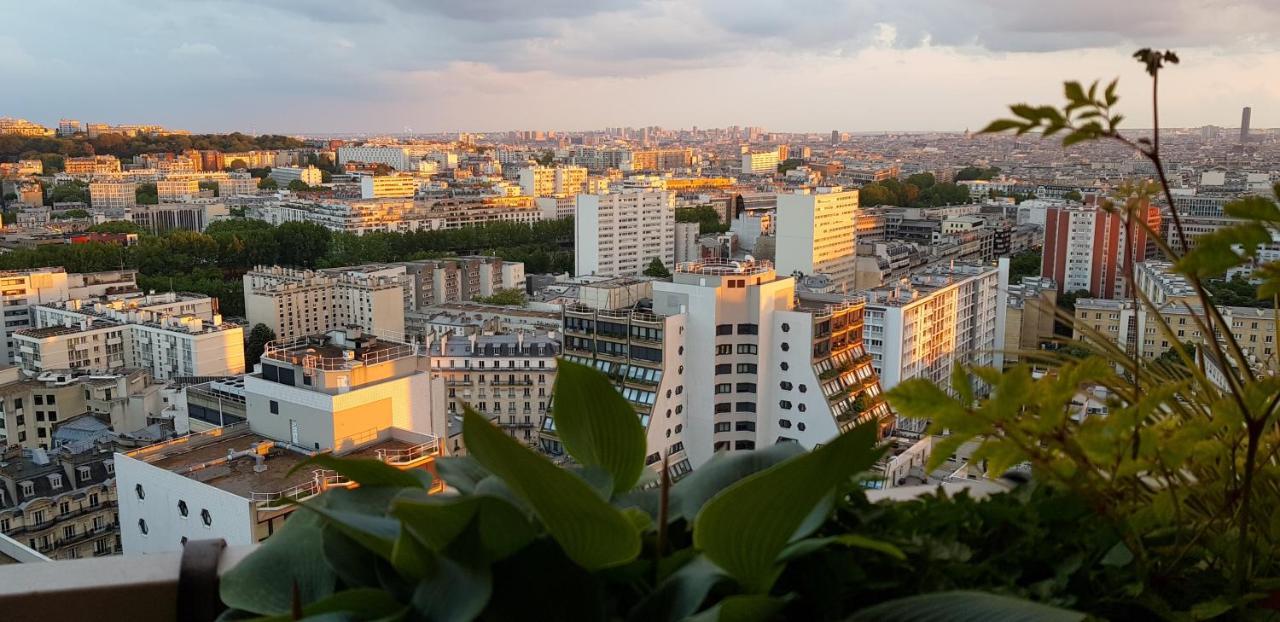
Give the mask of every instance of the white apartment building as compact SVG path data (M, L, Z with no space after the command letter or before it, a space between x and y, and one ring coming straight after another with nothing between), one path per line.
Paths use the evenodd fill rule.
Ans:
M66 273L61 266L20 271L0 272L0 312L4 320L1 328L3 339L0 343L4 363L16 363L17 353L12 336L15 331L33 326L33 307L43 304L94 297L116 297L138 293L135 270L110 271L95 273Z
M837 288L854 286L857 270L856 236L858 203L858 190L844 190L838 186L799 190L793 193L777 194L777 207L775 220L777 269L781 274L822 274L832 278Z
M445 303L470 301L476 297L490 296L500 290L524 288L525 282L524 263L510 262L487 256L469 256L457 258L418 260L401 263L406 276L407 301L406 308L420 311L424 308Z
M418 191L418 181L411 176L403 175L387 175L381 176L365 175L360 177L361 199L390 198L413 198Z
M126 209L134 207L137 203L136 198L137 185L133 182L117 181L93 181L89 185L91 207L102 209Z
M189 539L224 538L230 546L254 544L270 536L297 506L289 502L303 500L334 487L350 487L352 483L332 472L318 469L292 470L311 456L323 453L378 460L401 469L426 468L441 453L445 431L443 381L429 377L425 357L416 356L411 345L372 338L355 331L335 331L326 335L270 344L263 356L262 371L244 377L245 421L115 456L123 547L129 555L176 551Z
M674 255L676 264L701 260L701 248L699 240L700 235L700 222L676 222L675 227L676 238Z
M891 285L861 292L866 298L866 345L884 389L888 390L909 379L924 378L947 388L953 366L958 363L1001 368L1003 364L1008 271L1008 258L1002 258L998 267L974 265L933 266ZM922 432L924 422L901 421L899 425L915 432Z
M521 190L524 195L536 197L559 196L577 194L585 192L588 174L587 168L580 166L561 166L553 167L535 166L523 168L519 172L519 183Z
M535 202L541 214L542 220L551 220L567 218L575 216L576 204L576 195L566 195L564 196L542 196L535 198Z
M178 179L163 179L156 182L158 200L162 203L167 202L175 202L192 199L198 196L200 191L198 179L193 178L182 178Z
M377 146L364 146L352 147L344 146L338 148L338 164L344 164L350 162L354 162L366 164L384 164L396 170L406 171L412 170L410 154L404 147L392 146L381 147Z
M207 315L198 309L212 308L207 296L171 294L123 299L75 299L37 306L33 310L33 327L19 330L13 336L17 353L17 365L29 373L64 370L111 371L127 368L142 369L161 380L190 376L225 376L244 373L244 331L237 325L224 323L220 314Z
M405 266L370 265L317 271L292 269L276 266L257 266L243 276L246 316L250 328L260 323L270 327L278 340L289 340L355 325L371 333L397 339L403 338L407 280Z
M248 176L238 176L234 174L229 177L217 179L218 193L219 197L250 196L258 195L258 186L259 180Z
M313 166L306 167L273 167L269 173L269 177L277 182L278 186L283 189L291 182L297 180L313 187L323 184L323 176L321 171L317 168Z
M431 372L444 378L447 394L447 408L450 416L461 416L465 404L488 417L513 438L531 445L538 443L537 430L547 413L556 372L556 358L560 352L560 344L554 335L528 335L516 333L460 336L442 335L427 342L426 350L431 355Z
M745 175L771 175L777 172L777 168L779 163L779 153L776 149L764 152L751 152L742 154L741 161L741 173Z
M795 278L778 275L768 262L707 262L677 264L672 282L653 281L651 300L635 301L621 308L598 308L579 303L564 309L564 359L594 366L618 381L619 391L636 408L646 429L648 446L646 464L657 469L665 456L676 479L699 467L718 452L749 450L782 442L797 442L810 449L863 422L877 422L883 436L893 423L862 341L863 302L859 297L797 295ZM546 420L540 433L543 449L556 452L554 421Z
M667 266L674 265L675 227L674 195L664 190L623 190L604 194L582 194L578 196L574 223L575 231L575 275L580 276L629 276L641 274L655 256Z

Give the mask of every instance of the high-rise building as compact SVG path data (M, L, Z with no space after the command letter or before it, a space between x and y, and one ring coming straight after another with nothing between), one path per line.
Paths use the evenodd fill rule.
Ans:
M945 387L956 363L1002 367L1005 331L1008 259L1001 259L999 267L976 265L933 266L891 285L866 291L866 345L884 389L889 390L908 379L923 378ZM925 422L900 422L900 426L915 432L923 432Z
M99 155L95 156L65 158L64 163L64 172L70 175L108 175L121 172L121 163L115 156L107 155Z
M784 274L801 273L807 275L822 274L831 278L837 286L852 287L857 273L856 232L859 194L857 190L845 190L840 187L820 187L815 189L777 195L777 214L775 226L777 246L776 254L778 271Z
M286 341L313 334L319 334L351 326L359 327L368 332L395 339L403 339L406 292L405 267L400 265L369 264L369 265L314 271L272 266L258 266L243 275L246 317L250 328L260 323L270 328L278 340Z
M524 263L519 262L508 262L495 257L479 256L470 256L458 258L418 260L403 263L409 291L409 301L405 308L419 311L430 306L445 303L469 301L477 297L490 296L500 290L522 288L525 281Z
M440 439L445 428L442 381L430 379L426 358L417 355L412 345L365 336L357 329L270 343L262 357L261 370L244 377L247 420L163 443L115 455L123 547L130 554L176 551L189 539L223 538L231 546L253 544L270 536L297 506L291 502L304 500L333 487L350 487L354 483L328 470L294 468L311 457L322 453L377 460L402 469L426 468L442 451Z
M161 179L156 182L157 197L160 202L173 202L186 200L197 197L200 191L198 179L192 178L178 178L176 179Z
M69 137L82 131L84 125L80 121L72 119L61 119L58 124L57 133L58 137Z
M675 247L675 263L681 263L701 260L701 248L699 240L700 222L676 222L675 227L676 238Z
M779 162L779 153L777 149L761 152L750 152L742 154L741 159L741 172L745 175L772 175L776 173Z
M1240 133L1240 140L1241 144L1247 143L1249 141L1249 137L1251 117L1251 107L1246 106L1242 110Z
M1054 280L1062 294L1086 289L1094 298L1126 297L1124 274L1130 263L1144 261L1148 252L1148 237L1145 229L1136 223L1132 225L1133 240L1131 245L1126 244L1126 218L1118 211L1107 211L1095 205L1066 205L1050 205L1046 210L1046 218L1041 275ZM1148 206L1139 209L1144 212L1151 230L1160 231L1161 215L1158 207Z
M252 196L258 194L258 186L259 180L246 175L240 176L233 174L226 178L221 178L217 180L218 190L218 194L220 198L239 196Z
M61 266L18 271L0 272L0 309L5 319L4 325L0 327L3 337L0 348L5 363L17 362L17 352L12 336L15 331L34 326L34 307L42 304L100 296L115 297L139 293L136 282L137 272L132 270L111 271L94 273L67 273Z
M321 171L317 168L313 166L305 167L276 167L271 169L269 177L277 182L278 186L282 189L286 187L289 183L296 180L311 186L318 186L323 183L323 176Z
M361 199L390 198L411 198L416 195L418 188L418 181L411 176L405 175L385 175L379 176L365 175L360 177Z
M667 266L674 265L675 227L675 206L673 193L660 189L628 189L604 194L582 194L578 196L574 222L575 234L575 275L626 276L642 274L653 258L658 258Z
M522 193L528 196L538 197L572 195L584 192L587 180L587 168L580 166L566 166L550 167L536 166L521 169L519 173L519 182Z
M89 186L91 206L98 209L117 210L129 209L137 205L137 184L133 182L119 181L93 181Z
M431 372L444 378L447 394L447 408L450 416L461 416L465 404L489 418L512 437L531 445L537 445L537 430L547 413L556 372L556 358L560 353L560 342L548 336L516 333L460 336L443 335L426 343L432 362Z
M409 153L404 147L392 146L385 147L371 146L343 146L338 148L338 164L342 165L351 162L367 164L384 164L396 170L406 171L411 170Z
M840 141L840 132L837 130L831 130L831 136L830 141L832 145L838 144Z
M672 282L652 281L652 299L632 300L627 295L620 305L574 304L564 307L565 359L597 367L614 380L620 393L635 407L647 432L649 468L660 469L664 458L668 459L672 476L679 479L718 452L748 450L781 442L797 442L810 449L861 423L875 420L885 433L893 423L862 341L863 301L857 297L797 293L794 277L779 277L769 262L711 261L676 265ZM559 450L552 419L547 418L539 435L542 448L553 453Z

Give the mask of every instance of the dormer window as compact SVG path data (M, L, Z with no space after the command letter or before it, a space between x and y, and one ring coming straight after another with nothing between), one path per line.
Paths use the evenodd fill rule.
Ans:
M58 474L50 474L48 478L52 489L57 490L61 489L63 484L62 475Z
M25 481L20 483L21 490L24 497L31 497L34 493L34 483L30 481Z
M89 480L90 476L90 468L87 466L81 466L77 467L77 476L81 482L85 482Z

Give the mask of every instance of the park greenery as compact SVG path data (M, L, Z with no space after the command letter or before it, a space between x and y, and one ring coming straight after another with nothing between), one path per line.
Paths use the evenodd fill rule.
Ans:
M357 488L335 488L302 503L281 529L221 579L220 597L231 609L223 618L386 620L630 620L641 621L888 620L994 620L1082 621L1084 614L1051 604L1091 604L1089 589L1127 580L1125 569L1077 572L1110 544L1108 534L1079 528L1089 509L1052 491L1032 487L990 503L938 495L899 505L869 504L860 478L880 456L874 423L863 424L808 453L794 443L719 455L675 485L645 468L646 434L633 409L603 374L588 366L560 361L553 410L558 436L577 466L564 469L496 428L486 416L464 407L462 432L469 455L436 459L434 471L453 492L431 495L436 478L424 468L404 472L375 460L316 456L300 467L330 469L359 484ZM990 553L1004 537L1006 555ZM1084 598L1073 597L1072 581L1077 581Z
M473 298L473 301L484 304L524 307L527 303L527 298L525 292L518 288L510 288L497 290L491 296L480 296Z
M252 136L239 133L127 137L121 134L105 133L91 139L83 135L68 137L31 137L6 134L0 136L0 161L14 161L18 159L41 159L44 163L44 171L47 176L63 171L65 158L99 155L111 155L124 159L147 153L181 153L190 149L234 152L264 149L286 149L303 147L303 143L297 139L275 135Z
M700 234L722 233L729 230L729 224L723 221L717 211L710 204L688 208L679 208L675 209L676 222L698 222Z
M1274 308L1274 300L1270 297L1259 298L1257 284L1253 282L1242 274L1237 273L1230 278L1214 278L1205 280L1205 286L1215 302L1220 305L1227 306L1264 308Z
M88 228L99 233L139 233L139 244L127 247L103 242L41 246L31 249L16 249L0 256L0 269L22 269L46 266L64 266L68 272L89 272L130 268L139 270L139 284L144 290L198 292L218 298L224 315L244 316L242 275L256 265L280 265L307 268L326 268L374 262L402 261L477 254L497 256L505 260L524 262L528 273L563 272L572 270L572 221L568 219L527 224L503 222L458 229L404 233L336 234L313 223L291 222L275 226L260 220L234 219L211 223L203 233L183 230L151 235L129 222L108 222Z
M1024 277L1035 277L1041 275L1041 264L1043 251L1040 247L1026 250L1011 257L1010 264L1009 284L1013 285L1020 284Z
M654 257L646 268L642 273L646 276L658 278L670 278L672 275L671 271L665 266L660 258Z
M1000 169L997 167L967 166L957 171L954 177L955 181L990 180L1000 173Z
M970 203L969 191L966 187L950 183L937 183L932 173L919 173L908 176L904 182L893 178L863 185L859 191L859 205L868 207L885 205L907 207L935 207L945 205Z

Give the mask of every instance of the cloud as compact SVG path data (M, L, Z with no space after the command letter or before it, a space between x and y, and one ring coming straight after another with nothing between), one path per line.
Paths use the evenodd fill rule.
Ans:
M198 57L221 56L222 54L217 46L207 43L198 43L185 42L170 50L169 55L172 57Z

